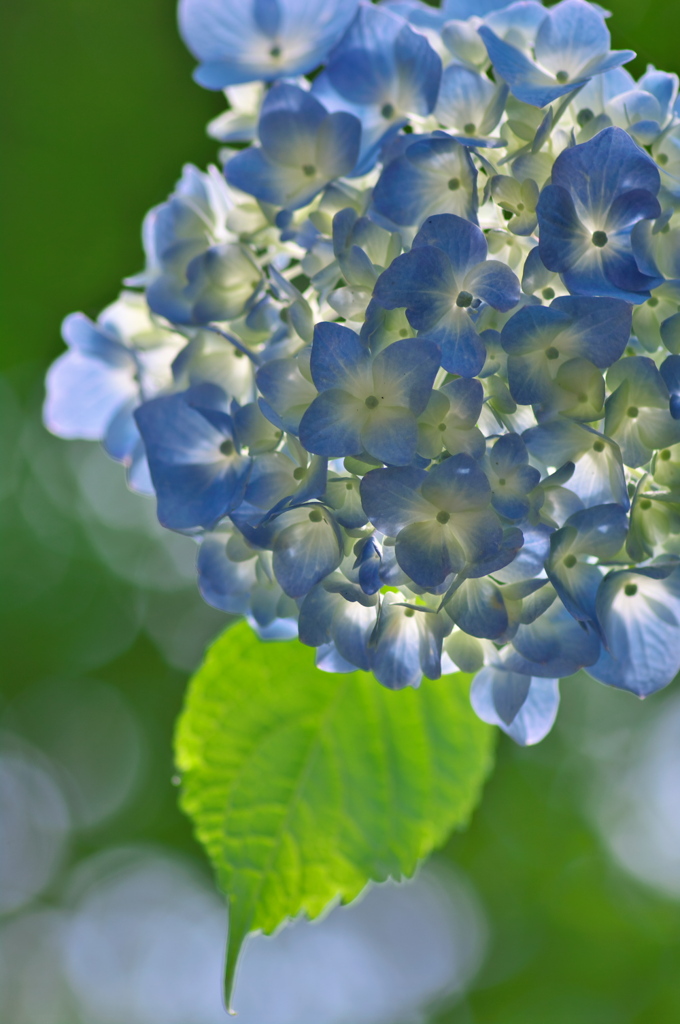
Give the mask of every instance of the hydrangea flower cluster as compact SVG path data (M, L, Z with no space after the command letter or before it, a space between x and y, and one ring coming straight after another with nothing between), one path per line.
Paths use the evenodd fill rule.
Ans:
M246 617L263 638L300 637L327 671L369 670L387 687L399 689L459 668L476 674L471 699L478 714L522 743L536 742L552 727L559 700L558 679L584 668L595 680L645 696L669 683L680 668L680 214L680 111L677 76L649 68L637 83L623 67L635 54L611 49L605 11L582 0L563 0L549 9L534 0L445 0L441 10L417 1L180 0L180 31L199 63L195 80L226 95L229 109L208 126L222 145L223 171L186 166L172 196L148 213L143 230L146 266L96 322L76 313L63 323L68 350L49 370L44 420L59 436L100 439L111 456L127 465L130 487L155 496L161 524L197 538L199 588L209 604Z

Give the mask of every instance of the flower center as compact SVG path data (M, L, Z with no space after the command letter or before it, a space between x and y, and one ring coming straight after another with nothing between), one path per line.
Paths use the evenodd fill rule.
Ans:
M607 244L608 240L607 234L604 231L598 230L593 232L591 240L594 245L599 248L603 247Z
M322 512L318 509L314 509L310 511L308 517L311 522L317 523L323 520L323 516Z
M555 293L554 289L550 287L547 287L542 290L542 297L547 300L551 300L555 297Z
M554 360L559 358L559 350L555 346L551 346L546 349L545 353L547 360Z
M313 177L316 173L316 166L309 164L305 164L302 168L304 174L309 177Z
M476 126L472 123L467 123L464 127L464 133L468 135L474 135L476 130Z
M452 191L457 191L460 187L460 180L456 177L452 177L448 182L448 189Z
M659 303L659 299L655 296L651 296L649 300L647 301L647 305L652 308L656 307Z
M394 106L390 103L385 103L381 109L381 114L384 119L389 120L394 116L395 111Z
M563 563L566 568L571 568L575 566L577 562L575 555L569 554L563 559Z
M472 294L466 291L461 291L458 295L456 301L456 306L465 308L470 306L473 300Z
M661 152L656 156L657 163L663 166L668 163L668 154Z
M232 440L226 440L221 443L219 451L226 456L231 456L234 452L234 445Z
M589 108L583 108L578 112L577 117L577 122L580 127L584 127L588 123L594 118L594 112Z
M369 395L365 400L365 406L370 409L375 409L379 404L379 399L373 395Z
M450 519L450 514L447 512L442 510L437 513L436 518L437 522L443 525L447 524Z
M558 83L563 84L569 81L569 74L566 70L561 70L556 73L556 79Z
M634 406L630 406L627 410L627 416L634 419L639 415L639 411L638 407Z
M671 459L671 452L667 449L666 449L660 452L660 459L664 461L667 461Z
M272 58L277 59L281 56L281 49L277 44L270 49L269 54Z
M640 508L643 510L647 510L651 508L652 504L651 500L647 499L644 499L640 501Z
M637 592L638 588L636 584L629 583L631 584L626 584L624 588L624 592L626 596L634 596Z
M306 470L302 467L296 467L293 472L293 478L298 481L302 479L306 474Z
M605 446L604 442L598 440L593 443L593 450L599 453L605 450Z

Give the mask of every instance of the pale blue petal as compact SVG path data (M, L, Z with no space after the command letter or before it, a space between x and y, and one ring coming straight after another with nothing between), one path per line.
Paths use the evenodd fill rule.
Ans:
M280 527L276 534L273 547L273 566L276 577L285 593L294 598L302 597L315 585L337 568L342 558L342 541L339 529L330 514L315 507L309 512L305 509L290 513L284 513L279 521ZM289 516L293 517L291 524L287 525ZM318 514L320 519L311 519Z
M500 726L517 743L523 746L535 744L545 737L554 723L559 705L558 679L533 678L494 667L488 667L479 672L473 681L470 698L474 710L483 721ZM500 714L499 707L507 717L519 702L519 707L509 722Z

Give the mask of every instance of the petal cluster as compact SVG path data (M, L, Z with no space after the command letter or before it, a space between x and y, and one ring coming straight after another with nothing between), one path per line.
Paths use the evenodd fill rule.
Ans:
M95 322L76 312L63 322L66 350L48 371L44 421L56 435L100 441L127 469L130 487L155 496L161 524L196 538L199 588L206 601L229 614L244 615L265 639L300 638L329 672L371 671L383 686L398 690L458 669L476 674L470 697L477 713L523 745L541 740L558 714L560 679L583 669L595 680L644 697L669 683L680 669L680 118L677 78L650 67L637 83L623 67L633 52L611 51L606 11L583 0L556 3L446 0L440 9L416 1L180 0L180 31L198 61L197 82L225 93L229 109L208 128L223 144L220 169L186 166L172 194L147 214L142 231L147 265Z

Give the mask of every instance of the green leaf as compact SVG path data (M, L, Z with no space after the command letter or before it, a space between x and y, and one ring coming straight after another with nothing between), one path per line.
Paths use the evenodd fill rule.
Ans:
M286 919L302 912L315 918L332 900L352 900L369 881L412 875L419 860L444 842L452 829L467 822L490 767L494 731L475 717L468 699L470 677L460 674L424 682L420 690L388 691L368 673L330 674L314 668L314 652L295 641L262 643L243 621L228 629L214 644L192 681L176 737L177 764L183 774L182 807L194 821L198 838L205 845L229 903L229 941L226 966L226 995L230 999L238 955L246 935L255 929L270 933Z

